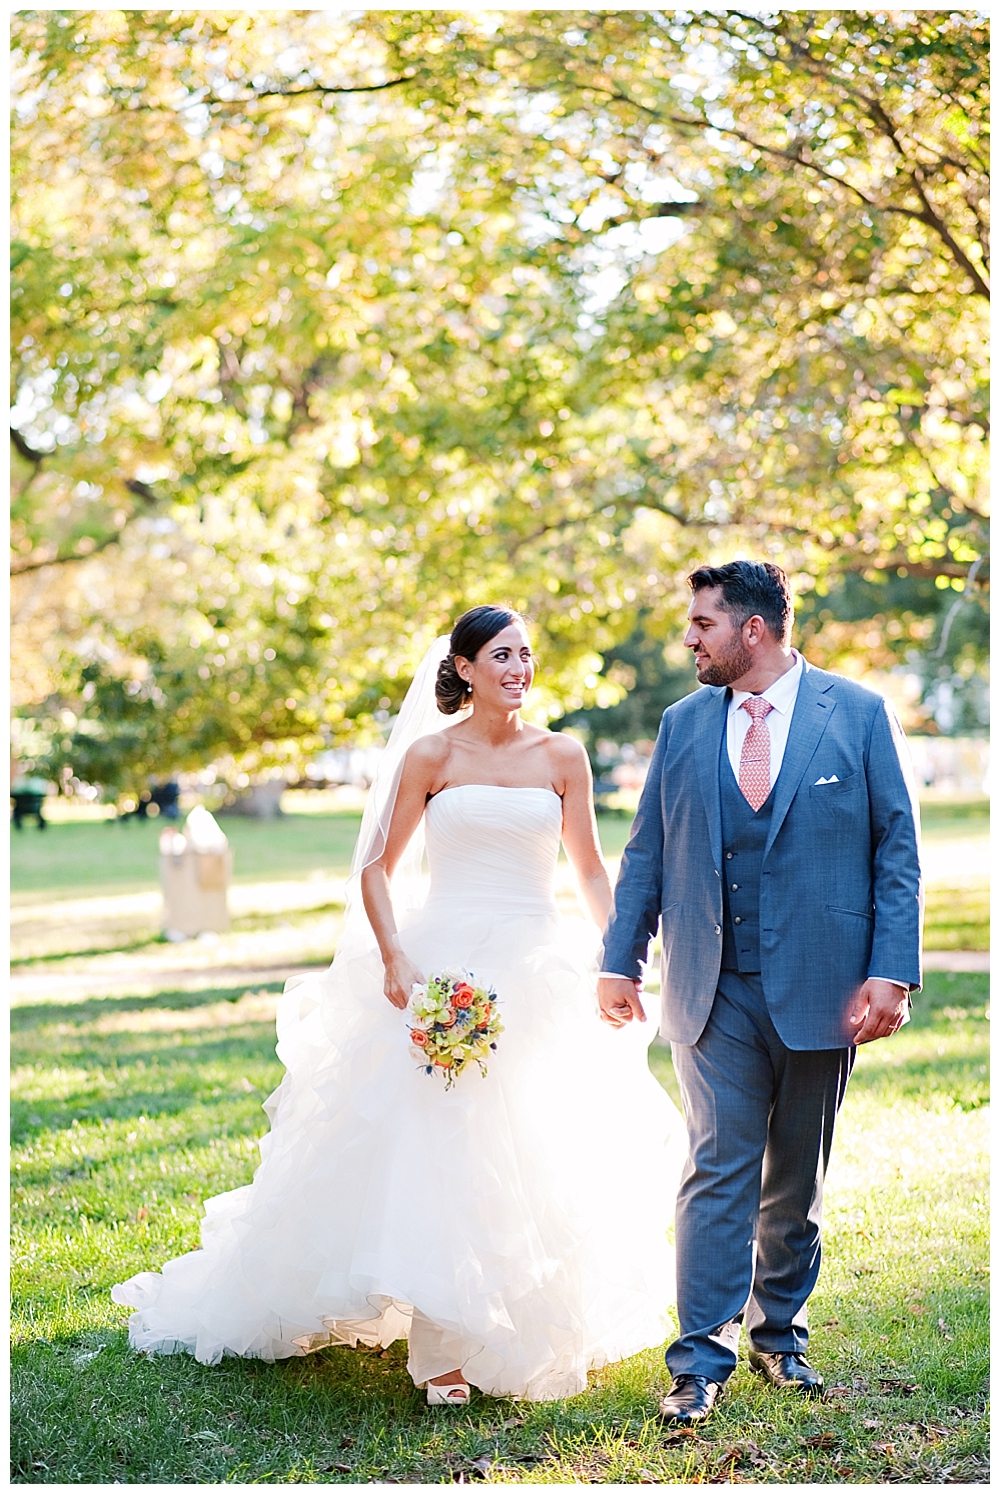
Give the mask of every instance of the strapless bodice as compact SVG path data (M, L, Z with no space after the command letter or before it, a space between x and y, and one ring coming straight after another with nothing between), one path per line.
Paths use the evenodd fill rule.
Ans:
M442 790L431 799L425 812L425 834L430 877L429 900L489 900L491 906L546 913L554 909L554 877L562 825L562 803L553 789L483 785L460 785Z

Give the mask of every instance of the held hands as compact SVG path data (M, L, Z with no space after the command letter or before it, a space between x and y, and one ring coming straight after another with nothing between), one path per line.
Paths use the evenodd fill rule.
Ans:
M416 967L401 950L394 950L384 958L385 977L384 982L384 994L393 1006L401 1010L407 1007L413 985L423 981L423 977Z
M853 1039L853 1045L859 1045L894 1034L904 1022L909 1004L908 993L898 985L888 981L870 978L855 993L853 1014L849 1018L850 1023L858 1029Z
M598 980L598 1001L601 1019L613 1027L620 1028L634 1019L644 1023L647 1019L639 998L640 982L616 976L601 975Z

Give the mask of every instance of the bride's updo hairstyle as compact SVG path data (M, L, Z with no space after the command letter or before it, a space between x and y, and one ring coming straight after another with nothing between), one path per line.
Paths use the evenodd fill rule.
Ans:
M439 666L435 689L438 708L444 715L454 714L471 703L471 687L458 673L455 663L456 656L473 662L480 649L500 632L513 623L524 623L523 617L512 609L490 605L482 605L469 610L458 619L450 635L448 655Z

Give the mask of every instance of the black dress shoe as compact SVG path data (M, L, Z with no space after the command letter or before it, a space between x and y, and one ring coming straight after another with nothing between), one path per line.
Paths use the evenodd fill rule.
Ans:
M682 1427L693 1426L706 1420L711 1413L722 1391L722 1385L705 1377L697 1375L682 1374L676 1377L669 1393L659 1404L659 1415L665 1425Z
M824 1383L822 1378L808 1363L803 1353L766 1353L751 1349L749 1353L750 1369L761 1375L777 1388L794 1390L800 1394L809 1397L819 1397L823 1394Z

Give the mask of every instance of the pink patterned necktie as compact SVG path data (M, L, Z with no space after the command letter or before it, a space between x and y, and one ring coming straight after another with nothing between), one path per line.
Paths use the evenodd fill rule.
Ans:
M767 798L770 791L770 735L764 719L774 707L760 696L751 696L742 702L740 708L746 710L752 719L742 745L739 774L739 787L755 812L759 810Z

